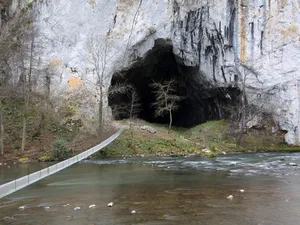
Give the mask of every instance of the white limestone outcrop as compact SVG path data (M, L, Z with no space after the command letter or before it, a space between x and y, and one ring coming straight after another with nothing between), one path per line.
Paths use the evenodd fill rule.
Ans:
M49 0L27 1L26 5L34 1L35 19L35 25L39 30L40 38L44 40L44 58L45 66L52 67L61 75L52 85L57 89L66 87L69 80L79 76L84 86L96 80L95 73L86 59L87 50L86 45L88 39L96 36L107 49L106 55L108 59L105 64L105 87L108 88L114 72L130 66L134 61L142 57L154 46L155 40L161 39L168 40L173 46L173 51L180 63L198 68L199 74L213 86L228 86L238 80L245 80L249 97L271 112L280 129L287 131L286 142L290 144L299 144L299 114L300 102L299 98L300 62L300 4L299 0L201 0ZM16 10L19 0L14 0L12 10Z

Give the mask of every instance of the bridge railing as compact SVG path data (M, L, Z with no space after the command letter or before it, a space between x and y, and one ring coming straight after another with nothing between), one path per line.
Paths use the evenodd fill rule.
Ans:
M49 167L33 173L12 181L7 183L0 186L0 199L19 190L28 186L42 179L60 171L78 162L83 160L105 147L115 140L123 131L122 129L98 145L93 147L90 149L75 156L63 161Z

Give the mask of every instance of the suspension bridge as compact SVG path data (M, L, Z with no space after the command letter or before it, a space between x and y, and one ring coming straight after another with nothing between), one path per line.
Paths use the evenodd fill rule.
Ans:
M20 178L7 183L0 186L0 199L15 192L28 186L40 180L56 173L70 166L87 158L105 147L111 143L120 136L120 135L123 131L123 129L122 129L117 132L104 141L98 145L79 154L75 156L63 161L49 167L41 170L22 177Z

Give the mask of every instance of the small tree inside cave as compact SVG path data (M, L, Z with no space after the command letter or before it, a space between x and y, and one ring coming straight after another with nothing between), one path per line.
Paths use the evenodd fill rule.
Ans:
M141 104L140 103L140 98L136 89L134 85L123 83L119 83L112 85L109 91L109 97L114 97L118 95L125 95L126 97L126 101L121 102L123 103L111 105L113 111L115 116L121 118L128 118L131 120L137 117L137 116L140 111Z
M159 117L164 115L167 114L169 115L169 125L168 129L170 133L170 131L172 126L173 118L173 112L177 110L178 110L179 106L178 102L182 99L181 98L180 96L176 95L176 88L175 81L173 78L172 80L161 82L154 82L150 85L153 89L153 91L156 100L152 105L155 109L155 116Z

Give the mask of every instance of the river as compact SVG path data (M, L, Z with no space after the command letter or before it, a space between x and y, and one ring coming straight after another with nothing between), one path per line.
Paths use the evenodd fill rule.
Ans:
M0 200L0 224L37 225L110 225L132 225L186 224L217 225L300 225L300 167L287 165L291 162L300 163L300 153L257 153L255 154L247 154L227 155L214 158L141 158L119 159L100 159L86 160L47 178L9 196ZM28 172L28 165L14 165L10 168L0 167L0 173L1 183L14 179ZM30 171L44 168L48 164L30 164ZM113 208L106 205L111 202L115 202ZM234 196L231 200L226 197L230 195ZM88 208L95 203L95 208ZM25 209L18 208L25 205ZM73 209L80 206L80 210ZM244 188L244 192L239 191ZM132 214L133 209L136 213Z

